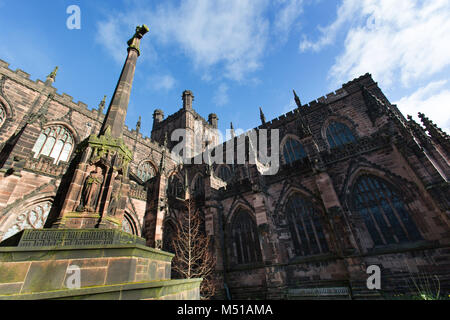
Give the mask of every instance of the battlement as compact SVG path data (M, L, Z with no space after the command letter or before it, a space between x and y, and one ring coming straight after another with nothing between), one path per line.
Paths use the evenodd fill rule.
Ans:
M56 88L51 85L47 85L44 81L38 79L35 81L31 80L29 74L20 69L14 70L9 68L10 64L0 59L0 73L32 90L41 92L45 90L50 93L54 94L53 100L74 110L79 112L95 121L102 121L102 117L98 118L98 108L89 109L88 105L82 101L74 102L73 97L66 93L59 94ZM124 134L131 139L148 146L157 150L163 150L165 147L154 141L149 136L143 136L140 132L137 136L135 128L131 130L125 125L124 130Z
M350 93L348 89L353 86L359 85L355 87L359 90L361 84L366 86L370 86L376 84L373 80L371 74L367 73L366 74L352 80L344 84L342 87L335 91L327 94L312 101L302 106L302 112L306 111L307 112L313 111L314 109L323 107L325 105L332 103L345 97ZM299 111L298 107L295 109L272 120L267 122L263 125L256 128L259 129L267 128L267 127L280 125L284 121L289 120L294 117ZM355 90L351 90L352 92Z
M14 71L9 68L10 64L0 59L0 73L4 74L9 78L33 90L41 92L44 91L54 94L53 100L79 112L97 122L102 121L102 117L99 117L98 109L94 108L91 111L86 103L79 101L75 103L72 96L66 93L59 94L56 89L52 84L48 84L38 79L34 81L30 79L30 74L20 69ZM256 130L279 126L288 121L294 120L299 112L304 112L308 113L323 107L359 90L362 85L369 87L376 84L369 72L342 85L342 87L302 106L301 109L295 109L279 116L255 128ZM151 139L151 137L143 136L141 132L129 128L125 124L124 129L124 135L129 138L156 150L162 150L166 148L163 145ZM184 110L191 113L206 126L210 127L209 122L194 110L181 108L176 112L159 122L155 124L153 129L156 130L161 128L168 123L176 120L182 115ZM249 133L247 132L236 137L238 140Z
M129 139L134 140L141 144L145 145L155 150L159 151L166 150L166 153L169 154L170 150L163 145L153 140L149 137L148 136L144 136L141 132L138 133L135 129L131 129L131 131L125 124L124 129L124 136L128 137Z
M10 64L6 62L5 61L0 59L0 67L4 68L9 69L9 66Z
M20 77L22 77L26 79L29 79L30 78L30 74L27 73L20 69L16 69L14 72Z
M332 103L341 99L356 91L355 89L360 90L361 85L368 87L376 84L373 80L371 74L367 73L366 74L352 80L346 83L340 88L306 104L301 107L301 112L305 112L308 113L314 111L319 108L321 108L328 104ZM272 127L276 127L280 125L284 122L294 120L296 116L300 111L299 107L295 109L279 116L253 129L255 130L266 129ZM247 132L235 137L237 138L241 138L249 132Z
M169 116L161 121L155 124L154 129L158 129L162 127L166 124L171 122L179 118L183 113L183 111L192 113L196 118L198 120L202 121L203 125L208 127L212 127L211 126L208 121L194 110L192 109L179 109L179 110Z
M176 119L180 116L181 116L183 109L181 109L176 112L170 115L166 118L164 119L160 122L154 127L157 128L162 127L163 125L168 123Z
M98 111L97 109L89 110L88 105L82 101L74 102L73 97L66 93L59 94L56 88L51 85L47 85L43 80L37 79L34 81L29 77L31 75L20 69L12 70L9 63L4 61L0 59L0 72L12 80L15 81L28 88L35 91L41 92L45 91L54 94L54 100L91 118L94 120L97 119Z
M374 82L372 78L372 75L369 73L367 73L363 75L356 78L348 82L343 84L342 87L350 86L351 85L357 83L370 81L369 82L375 83Z
M272 126L276 126L284 121L291 119L289 118L294 118L294 117L299 111L297 108L295 109L290 111L284 114L280 115L280 116L269 121L255 128L256 129L265 129Z
M332 103L344 97L349 93L347 92L343 87L333 92L329 93L324 96L312 101L304 106L310 109L311 109L323 106L323 105Z

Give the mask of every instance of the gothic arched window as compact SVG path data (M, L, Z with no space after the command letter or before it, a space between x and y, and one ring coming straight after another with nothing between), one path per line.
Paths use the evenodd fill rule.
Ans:
M205 191L204 189L205 189L204 185L203 178L202 176L198 176L195 181L195 182L193 186L193 196L195 197L199 197L204 195Z
M2 240L6 240L17 233L25 229L39 229L43 228L48 217L52 204L49 200L35 205L26 210L19 214L11 226L8 228L3 236Z
M290 164L294 162L307 157L307 155L303 147L299 141L291 138L288 138L283 148L283 153L286 164Z
M0 126L2 126L6 119L7 114L6 113L5 108L4 110L3 106L0 105Z
M327 139L331 149L332 148L333 148L356 141L356 139L354 135L350 129L345 124L338 122L331 122L327 129Z
M131 217L126 213L125 214L122 223L122 231L123 231L127 233L135 235L137 234L136 229L133 222Z
M179 179L175 176L173 176L170 180L168 190L168 194L174 197L180 198L184 198L184 189L183 185Z
M236 215L233 221L231 234L232 246L232 259L238 264L248 264L262 261L262 259L257 229L256 224L248 212L241 209Z
M230 168L227 166L223 165L221 166L220 167L218 173L219 178L223 180L224 181L228 181L231 177L232 174Z
M397 191L383 180L375 176L369 175L364 175L359 177L353 188L353 203L355 208L361 215L370 234L375 245L383 245L400 243L404 242L421 240L422 238L415 224L412 220L405 204Z
M137 175L143 182L147 182L147 181L155 176L155 172L153 167L148 161L143 163L138 167L137 171Z
M328 245L325 236L319 217L319 213L311 202L305 200L297 194L294 194L288 201L286 208L286 214L295 249L297 255L304 256L325 253L329 251Z
M64 127L59 125L46 128L40 135L37 140L32 150L36 159L41 155L45 155L54 159L54 163L58 163L60 161L68 161L74 145L74 141L72 136L70 132Z

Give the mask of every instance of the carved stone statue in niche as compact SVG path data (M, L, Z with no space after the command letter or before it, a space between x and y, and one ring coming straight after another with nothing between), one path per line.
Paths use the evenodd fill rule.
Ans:
M103 181L103 176L101 168L97 168L91 172L89 176L85 180L82 192L80 204L76 211L83 211L94 212L96 208L101 188Z
M111 198L107 212L109 216L115 216L116 212L118 208L121 196L122 175L118 173L115 177L111 194Z

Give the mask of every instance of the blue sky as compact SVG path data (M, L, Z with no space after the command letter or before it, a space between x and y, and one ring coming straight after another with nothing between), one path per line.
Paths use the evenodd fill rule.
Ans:
M205 119L210 112L219 115L220 130L224 131L232 120L235 127L247 130L260 124L258 107L262 107L268 120L294 109L292 89L296 90L303 102L308 102L337 89L344 83L367 72L371 73L392 103L396 103L404 113L416 116L421 110L443 128L450 132L450 0L417 1L413 0L222 0L211 1L195 0L178 1L110 0L72 0L22 1L0 0L0 58L10 63L12 69L19 68L31 74L31 78L44 80L57 64L60 69L55 84L59 93L66 93L95 109L105 93L110 99L126 55L126 42L132 35L137 24L147 24L151 29L142 42L142 54L139 59L126 124L133 129L140 114L143 120L142 133L150 136L153 110L161 108L166 116L177 111L182 106L181 93L186 89L192 90L195 96L194 107ZM81 10L81 30L68 30L66 8L71 5L78 5Z

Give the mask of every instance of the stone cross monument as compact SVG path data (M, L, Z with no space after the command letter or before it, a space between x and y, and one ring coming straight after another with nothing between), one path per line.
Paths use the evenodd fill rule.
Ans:
M74 171L71 182L62 205L57 221L53 224L53 228L64 229L120 229L121 227L129 189L128 168L133 156L131 151L125 144L122 138L123 132L137 60L140 54L140 42L142 38L149 30L147 26L137 26L134 36L128 42L128 54L113 96L103 123L100 132L92 135L82 143L77 151L80 155L73 160L78 162Z
M122 136L137 59L140 54L140 40L150 30L144 25L137 28L135 34L128 42L128 54L100 132L90 136L78 146L77 152L60 186L60 196L54 204L54 216L45 229L26 229L0 243L0 299L113 299L117 300L154 299L199 299L201 279L171 280L171 261L174 255L145 246L145 239L128 233L121 230L129 188L128 168L133 155L124 142Z

